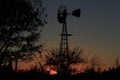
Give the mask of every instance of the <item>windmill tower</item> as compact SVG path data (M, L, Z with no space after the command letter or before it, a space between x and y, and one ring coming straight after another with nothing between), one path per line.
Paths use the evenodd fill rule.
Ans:
M67 19L68 14L72 14L73 16L80 17L80 9L78 9L71 12L73 13L68 13L66 7L65 6L61 6L58 10L57 17L59 23L63 24L62 31L60 35L61 36L60 47L60 52L61 54L65 54L69 55L69 49L68 36L73 36L70 34L68 34L67 25L66 19Z

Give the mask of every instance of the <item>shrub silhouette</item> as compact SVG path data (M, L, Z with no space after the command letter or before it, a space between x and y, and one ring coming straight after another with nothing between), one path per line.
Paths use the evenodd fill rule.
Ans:
M72 72L76 71L76 69L72 69L71 66L72 65L77 65L75 64L84 62L84 59L82 57L82 50L79 49L79 48L75 48L72 50L70 50L68 54L62 53L64 54L60 53L61 52L57 49L56 49L49 51L47 55L45 55L46 57L46 65L52 66L50 65L54 66L56 71L57 71L58 75L71 75Z

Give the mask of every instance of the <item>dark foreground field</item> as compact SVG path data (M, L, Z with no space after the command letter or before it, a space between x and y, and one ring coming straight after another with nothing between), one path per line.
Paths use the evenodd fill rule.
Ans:
M86 72L77 74L75 75L68 75L60 74L54 75L50 75L46 73L34 71L30 71L24 72L25 71L13 72L6 72L8 71L4 72L1 72L0 75L0 80L120 80L120 67L117 68L108 70L109 71L99 72L95 72L94 70L90 70Z

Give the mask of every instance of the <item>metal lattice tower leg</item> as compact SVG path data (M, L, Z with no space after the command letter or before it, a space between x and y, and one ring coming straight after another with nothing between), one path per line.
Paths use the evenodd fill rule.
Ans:
M68 54L69 50L68 37L68 36L72 36L71 35L67 33L67 24L65 23L63 23L63 25L61 37L60 50L61 53Z

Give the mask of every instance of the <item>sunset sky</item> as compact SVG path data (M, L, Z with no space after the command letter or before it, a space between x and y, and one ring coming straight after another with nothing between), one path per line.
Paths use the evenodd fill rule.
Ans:
M71 15L68 16L67 20L68 32L74 35L68 39L70 43L69 42L70 47L76 47L78 46L86 51L84 52L87 53L91 51L91 55L95 55L99 57L103 64L107 64L112 65L115 63L115 59L118 58L120 59L120 0L43 0L44 6L48 7L47 8L48 17L47 19L48 23L43 30L41 37L41 41L44 45L44 47L49 48L54 47L58 47L60 42L60 37L57 35L60 34L62 29L62 25L57 22L57 20L56 16L58 8L62 5L66 5L69 13L70 10L70 12L76 9L81 8L81 14L80 18L77 18Z

